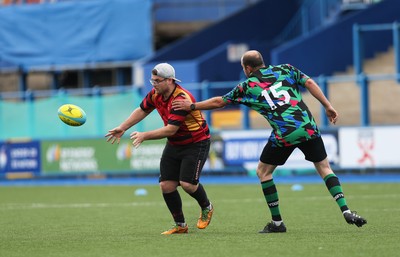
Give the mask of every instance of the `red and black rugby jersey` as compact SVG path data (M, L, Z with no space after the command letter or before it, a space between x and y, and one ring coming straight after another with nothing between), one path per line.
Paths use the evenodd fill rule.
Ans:
M185 111L177 111L172 109L172 102L176 99L189 99L193 102L195 102L193 95L188 91L177 84L169 99L164 101L163 96L155 92L154 88L145 96L140 105L142 110L148 113L156 108L163 121L165 126L168 124L179 126L177 133L172 136L167 138L169 143L176 145L184 145L201 141L210 138L209 128L201 112L197 110L189 112Z

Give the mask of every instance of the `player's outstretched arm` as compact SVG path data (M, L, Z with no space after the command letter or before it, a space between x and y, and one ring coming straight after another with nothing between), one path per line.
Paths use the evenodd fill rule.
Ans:
M329 101L325 96L322 91L318 85L314 80L310 78L306 81L305 86L309 91L324 107L328 118L331 123L335 124L338 118L338 114Z
M113 145L116 140L118 144L120 143L120 139L126 131L121 128L122 127L116 127L108 131L108 133L104 136L107 137L107 142L111 142Z
M194 103L195 107L195 110L208 110L220 108L222 108L227 105L226 104L223 100L221 96L217 96L206 100ZM191 111L190 107L192 103L189 99L177 99L172 102L172 108L176 110L180 110Z
M116 140L118 144L120 142L120 138L124 135L125 131L127 130L145 118L149 113L144 112L141 108L136 108L124 122L123 122L117 127L113 129L109 130L105 137L107 137L107 142L111 142L111 144L114 144Z
M176 134L179 129L179 126L168 124L169 125L154 130L143 132L141 132L135 131L130 134L130 138L133 142L132 143L135 148L138 148L143 141L147 140L151 140L165 138L173 135Z
M336 122L338 118L338 114L336 110L331 106L325 109L326 110L326 114L328 118L331 123L336 124Z

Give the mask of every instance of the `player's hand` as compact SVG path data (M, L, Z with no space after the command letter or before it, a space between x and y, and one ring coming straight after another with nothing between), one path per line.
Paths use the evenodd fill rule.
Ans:
M329 120L332 124L336 124L336 122L338 118L338 114L336 110L331 106L327 108L326 109L326 114Z
M133 143L132 143L135 148L138 148L143 141L145 140L144 135L144 133L142 132L135 131L130 134L130 139L133 140Z
M172 103L172 109L177 110L191 111L190 109L190 105L193 103L188 99L175 99Z
M104 136L109 138L107 138L107 142L111 142L113 145L116 140L118 144L120 143L120 139L123 135L125 132L126 131L120 128L121 127L116 127L108 132L108 133Z

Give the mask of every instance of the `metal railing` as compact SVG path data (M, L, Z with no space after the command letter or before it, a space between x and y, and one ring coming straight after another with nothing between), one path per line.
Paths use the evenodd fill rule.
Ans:
M143 88L139 88L134 86L114 86L112 87L98 87L75 89L43 90L19 92L8 92L0 93L0 101L25 102L30 102L35 103L35 101L45 98L57 98L61 95L66 96L79 96L98 97L116 94L120 94L136 92L143 97L147 92L143 92ZM379 74L369 75L362 73L357 75L335 76L320 76L313 79L317 81L325 95L329 98L329 89L332 84L351 82L360 84L360 116L361 126L370 126L370 114L368 90L370 83L376 81L395 81L400 77L400 73L394 74ZM197 96L198 101L204 100L217 95L221 95L221 91L226 92L230 91L239 81L214 82L205 82L199 83L182 84L183 86ZM242 129L251 129L250 114L250 109L240 104L240 108L242 115ZM320 118L320 128L327 128L330 126L323 107L321 105ZM204 111L208 123L213 127L210 111Z
M331 23L337 19L342 13L354 10L358 10L366 8L369 4L375 4L384 0L362 0L355 2L340 0L305 0L304 2L285 28L275 40L277 43L289 41L289 40L306 35L313 31Z

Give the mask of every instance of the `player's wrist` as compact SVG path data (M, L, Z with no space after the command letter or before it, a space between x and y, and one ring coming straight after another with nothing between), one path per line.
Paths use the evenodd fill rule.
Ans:
M196 106L193 102L190 106L190 110L193 111L196 109Z

